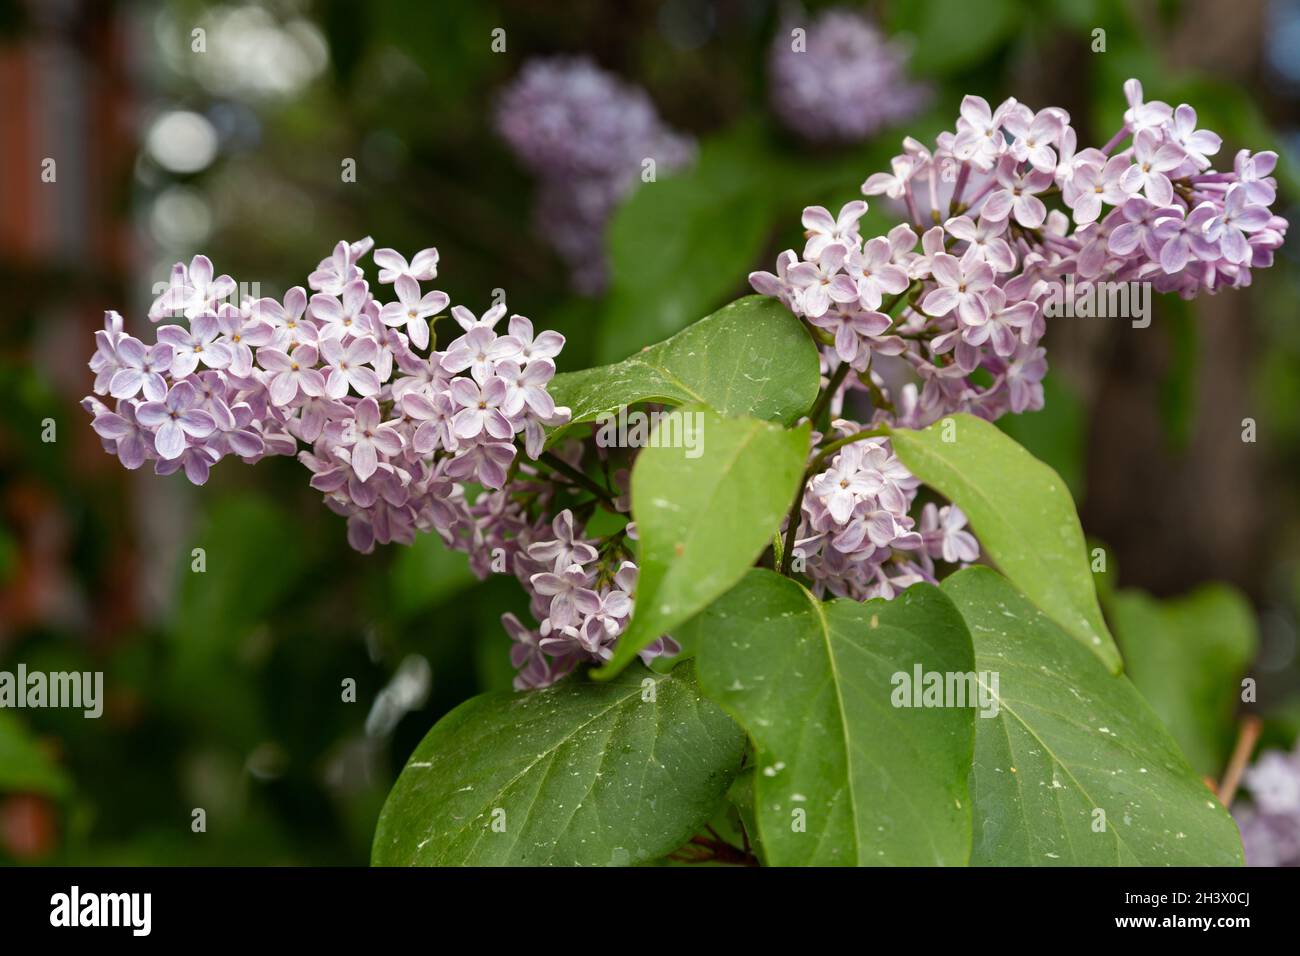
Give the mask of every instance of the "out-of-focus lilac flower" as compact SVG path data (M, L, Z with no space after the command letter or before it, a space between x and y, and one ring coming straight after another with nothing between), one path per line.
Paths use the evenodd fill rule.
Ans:
M1247 865L1268 867L1287 866L1300 866L1300 743L1291 753L1274 750L1265 751L1243 774L1243 782L1251 798L1250 803L1240 801L1233 806L1233 815L1242 833Z
M1162 128L1168 123L1173 111L1169 105L1159 101L1143 102L1144 91L1141 82L1134 78L1126 81L1123 88L1129 107L1124 116L1125 128L1132 133L1138 133L1144 130Z
M530 60L501 95L496 110L496 129L518 159L540 180L535 218L538 231L556 250L569 267L574 287L585 294L596 294L607 281L603 250L604 227L617 204L634 188L642 174L646 160L654 161L656 176L687 166L694 159L695 142L664 125L645 91L627 84L584 57L556 57Z
M136 420L135 407L131 402L122 402L117 413L105 411L97 415L92 423L95 431L106 443L112 445L111 452L116 454L124 467L131 470L139 469L153 449L154 439L153 433Z
M826 10L810 21L787 17L773 39L768 60L768 80L771 105L783 124L803 138L816 142L856 142L869 138L884 127L913 116L923 108L929 99L929 90L910 81L906 71L908 56L902 47L888 40L869 19L857 12L845 9Z
M1209 157L1218 153L1222 144L1222 138L1212 131L1196 129L1197 117L1195 109L1187 104L1182 104L1174 111L1172 124L1168 131L1172 142L1182 149L1185 155L1197 165L1198 169L1207 169L1211 164Z
M1272 151L1263 151L1251 154L1249 150L1241 149L1234 159L1234 174L1236 179L1246 190L1247 199L1250 203L1271 206L1276 197L1276 186L1271 176L1276 165L1278 154Z

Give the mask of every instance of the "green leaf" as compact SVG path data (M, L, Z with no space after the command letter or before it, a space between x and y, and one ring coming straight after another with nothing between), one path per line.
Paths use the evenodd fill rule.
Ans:
M707 694L746 727L755 743L754 803L764 856L771 865L965 865L970 852L972 826L967 781L974 745L974 711L967 706L916 708L893 705L900 673L912 680L914 671L965 674L975 670L971 640L961 616L940 590L917 584L894 600L821 602L795 581L759 568L687 626L695 638L701 685Z
M752 851L766 864L767 859L761 843L761 835L759 831L755 801L756 787L754 766L748 766L736 777L728 793L728 800L738 815L745 834L748 836Z
M57 798L64 796L72 789L67 775L51 758L17 718L7 713L0 712L0 792L29 792Z
M897 430L891 432L894 450L910 472L963 509L985 552L1020 590L1034 601L1071 635L1092 650L1116 674L1121 670L1121 660L1099 608L1080 522L1070 495L1059 475L991 424L969 415L959 414L948 417L921 431Z
M491 693L468 700L438 722L412 754L380 816L371 859L377 865L626 865L661 857L682 845L714 813L739 769L745 745L744 733L718 707L701 697L689 661L663 676L638 667L605 684L576 676L547 689L525 693Z
M802 475L811 436L807 423L791 431L753 418L728 418L695 405L666 416L651 435L651 444L639 453L631 475L632 513L639 534L639 569L634 612L609 664L596 673L601 679L618 672L638 651L686 621L736 584L760 555L791 504ZM696 458L680 447L655 447L656 438L676 419L678 435L684 415L704 440Z
M919 73L946 75L970 67L987 58L1007 39L1015 34L1023 14L1019 4L1011 0L983 0L979 3L971 3L966 0L928 0L924 3L903 3L890 5L890 32L905 32L913 35L913 64Z
M1255 618L1248 602L1234 587L1212 583L1182 598L1161 602L1133 589L1116 594L1107 605L1125 661L1127 674L1174 737L1193 768L1203 775L1218 777L1224 769L1234 735L1234 717L1241 689L1240 681L1255 653L1257 642Z
M618 363L555 376L548 389L558 405L571 408L571 424L593 421L624 406L650 401L672 404L703 403L723 414L740 415L788 423L806 413L816 399L820 381L819 360L816 346L799 321L776 299L750 295L732 303L668 339Z
M674 333L741 289L746 275L763 250L778 210L785 205L785 197L771 187L779 181L761 125L747 122L703 141L695 165L656 182L644 184L617 210L609 226L607 243L612 275L605 318L600 327L599 354L602 359L619 358Z
M1242 851L1237 828L1126 677L1112 675L1088 652L999 575L987 568L971 567L946 578L941 587L965 617L974 645L977 671L997 675L998 715L976 721L975 759L971 780L975 826L972 865L1241 865Z

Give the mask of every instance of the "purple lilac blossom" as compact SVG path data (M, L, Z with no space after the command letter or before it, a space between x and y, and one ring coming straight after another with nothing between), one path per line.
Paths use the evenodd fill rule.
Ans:
M1241 830L1247 865L1267 867L1300 866L1300 742L1291 753L1267 749L1243 775L1243 781L1252 798L1251 803L1238 803L1233 808L1233 814Z
M125 332L121 315L109 311L91 363L95 394L83 400L106 451L134 470L151 461L159 475L182 470L195 485L206 483L212 465L230 456L252 463L271 455L297 455L329 509L345 518L350 546L365 553L390 542L411 543L417 533L434 531L449 545L466 552L476 573L487 575L500 554L530 594L539 626L532 631L507 614L520 688L548 685L583 662L605 662L631 614L637 569L626 549L597 550L582 539L567 508L554 515L555 490L533 463L542 451L546 427L567 423L570 410L556 406L547 389L565 338L513 314L504 335L496 327L507 314L503 303L479 317L459 305L450 309L461 333L441 350L431 341L430 320L450 303L445 293L420 287L437 276L438 252L426 248L408 260L394 249L375 250L379 283L372 288L359 261L374 245L340 242L307 280L313 293L296 286L280 300L223 301L237 288L228 276L216 277L206 256L175 268L172 283L149 311L151 320L178 319L188 324L163 324L152 347ZM679 649L668 637L642 652L645 660Z
M646 159L654 159L656 176L688 165L694 159L695 142L664 124L646 93L604 70L585 57L557 57L530 60L500 98L496 113L497 130L516 156L539 180L534 217L538 233L554 248L569 268L573 287L584 294L596 294L607 284L607 269L603 254L605 225L619 202L636 187Z
M868 203L856 199L836 214L817 206L805 210L806 247L781 253L773 271L751 274L753 289L780 300L821 339L825 376L846 364L851 371L830 404L832 432L814 444L862 435L864 440L845 446L806 486L795 542L816 590L861 599L892 594L913 582L935 582L935 562L966 563L980 552L958 508L925 505L919 525L912 515L917 484L870 425L921 428L959 411L988 419L1042 408L1046 353L1041 344L1050 296L1071 276L1078 287L1091 283L1140 281L1185 298L1250 285L1252 269L1269 267L1289 225L1268 209L1276 194L1276 153L1240 151L1228 173L1210 168L1222 144L1216 133L1199 128L1194 108L1144 100L1140 82L1129 80L1124 125L1104 148L1080 148L1067 112L1052 106L1037 112L1011 98L994 108L977 95L964 98L955 130L940 134L933 148L907 137L888 171L870 175L861 191L892 201L905 220L882 236L863 236L858 228ZM846 417L850 406L864 408L865 426Z
M788 17L773 40L769 55L770 103L783 125L811 142L855 142L867 139L881 129L917 114L930 99L929 89L911 82L906 74L907 54L900 46L888 40L868 18L850 9L829 9L818 15L809 25ZM797 46L794 31L804 27L803 43Z

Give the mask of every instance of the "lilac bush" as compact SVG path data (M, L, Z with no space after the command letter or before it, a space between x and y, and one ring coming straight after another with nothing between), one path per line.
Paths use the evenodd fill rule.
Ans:
M957 504L916 503L920 483L896 457L884 427L920 428L959 411L990 419L1041 407L1046 303L1053 283L1076 274L1083 282L1144 281L1185 296L1248 283L1252 268L1267 266L1288 225L1272 213L1274 153L1240 153L1230 174L1209 168L1220 139L1197 126L1192 108L1143 101L1140 84L1130 80L1125 124L1105 147L1078 149L1065 111L966 97L955 132L941 134L933 150L909 138L889 171L868 177L862 192L894 200L905 220L880 237L859 234L866 201L851 201L836 216L818 206L805 209L806 246L780 255L775 272L750 275L755 291L779 298L821 342L825 392L811 419L826 413L830 428L812 435L809 476L784 532L783 570L806 574L818 595L888 599L915 583L939 580L939 565L975 562L981 550ZM328 508L346 520L348 542L362 553L430 530L467 555L476 574L510 570L530 594L534 628L506 614L519 688L551 684L583 662L606 663L634 611L636 524L599 536L584 530L596 506L629 517L628 473L589 437L570 436L547 451L548 432L570 419L547 391L564 338L514 314L498 303L480 316L457 304L448 311L458 334L439 349L429 326L450 304L445 293L425 287L438 276L437 250L422 249L409 260L391 248L374 250L375 287L361 265L373 241L343 242L285 297L231 303L236 284L201 255L174 268L170 285L148 312L161 325L151 346L125 332L120 315L109 312L92 361L95 394L83 402L106 449L132 470L151 460L159 475L182 471L198 485L224 457L298 456ZM627 162L650 138L669 136L635 94L619 112L622 135L592 151L577 147L594 120L576 109L543 109L557 83L578 103L607 103L607 79L587 63L535 64L502 106L502 127L544 167L576 176ZM667 635L641 652L645 659L679 650ZM580 491L597 496L583 506L567 507L562 496ZM592 462L604 463L607 485L587 476Z
M869 176L862 190L900 220L880 236L864 231L867 201L804 210L805 244L749 278L756 292L619 364L556 375L565 339L496 303L479 315L437 290L438 252L373 249L370 239L342 243L284 297L231 301L238 285L202 255L178 266L148 315L159 327L152 344L130 335L114 311L96 337L94 393L83 402L108 454L201 484L220 459L295 455L359 552L433 531L480 575L511 573L528 593L530 621L504 614L520 691L476 696L434 727L413 754L381 814L372 858L379 863L642 863L702 845L717 859L792 864L1234 864L1243 858L1237 830L1129 680L1101 609L1075 504L1057 475L987 422L1043 405L1044 334L1062 289L1138 282L1187 297L1247 285L1283 241L1288 223L1273 214L1275 153L1239 153L1228 173L1211 168L1222 144L1189 107L1147 101L1132 80L1123 127L1101 148L1080 147L1065 111L966 97L956 126L929 147L909 138L888 171ZM622 190L648 140L670 136L644 101L582 62L532 68L502 105L503 132L560 189L594 177ZM1243 821L1249 842L1283 844L1293 828L1294 774L1271 761L1250 772L1258 815ZM725 802L734 802L746 838L731 846L711 828ZM632 662L682 654L691 659L649 670Z

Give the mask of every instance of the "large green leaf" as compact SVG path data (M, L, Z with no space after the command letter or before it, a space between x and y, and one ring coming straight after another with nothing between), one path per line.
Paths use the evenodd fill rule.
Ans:
M1231 586L1212 583L1182 598L1162 602L1133 589L1115 594L1107 605L1125 660L1127 674L1169 730L1196 771L1216 778L1223 771L1234 735L1233 720L1241 689L1240 680L1254 656L1257 640L1254 614L1245 598Z
M697 457L680 447L654 447L654 436L663 433L671 419L665 418L652 434L651 445L640 451L631 475L632 512L639 536L639 570L634 612L609 664L596 673L603 678L619 671L641 649L688 620L739 581L770 542L793 498L804 471L810 435L807 423L791 431L753 418L728 418L698 406L689 406L671 414L690 417L704 441Z
M971 789L974 805L973 865L1241 865L1242 849L1236 825L1190 766L1128 678L1109 674L1099 662L1004 579L988 568L972 567L948 577L941 586L965 617L974 645L977 671L997 674L999 711L994 718L976 720L976 744Z
M969 415L959 414L944 419L921 431L899 430L892 432L893 446L900 459L914 475L958 505L966 514L985 552L1020 590L1032 599L1065 630L1096 653L1114 674L1121 670L1121 659L1101 613L1091 573L1085 541L1075 506L1061 477L990 423Z
M652 401L677 405L700 402L722 413L789 423L808 411L819 390L819 360L815 344L797 319L774 298L749 296L733 302L668 339L618 363L555 376L548 389L558 404L572 409L571 424L591 421L634 403Z
M376 865L626 865L654 859L676 850L713 815L741 766L745 733L715 705L700 696L689 661L665 676L637 666L609 683L594 683L578 675L548 689L526 693L496 692L468 700L438 722L413 753L381 812L371 858Z
M598 346L601 359L617 359L678 331L743 288L746 275L761 254L779 210L789 204L779 174L784 167L772 151L765 132L758 124L747 123L702 141L698 160L688 169L643 185L617 210L609 226L607 246L613 275Z
M966 786L974 745L974 712L969 706L895 707L894 692L916 673L969 674L975 669L970 637L959 613L937 587L917 584L895 600L821 602L795 581L759 568L691 622L702 688L747 728L756 745L755 806L765 860L772 865L965 865L971 848L971 803Z

